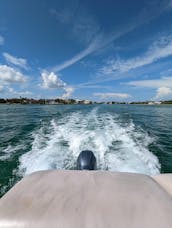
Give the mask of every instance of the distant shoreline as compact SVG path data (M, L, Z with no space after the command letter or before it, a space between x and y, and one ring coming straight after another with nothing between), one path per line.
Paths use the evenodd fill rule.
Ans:
M88 100L84 100L66 99L59 99L61 98L53 99L41 99L25 98L19 97L21 98L12 98L8 99L0 98L0 104L24 104L22 105L32 104L51 105L55 105L66 104L64 105L71 104L82 104L86 105L91 104L107 104L112 105L119 104L136 105L134 104L141 105L159 105L168 104L172 104L172 100L160 101L139 101L127 102L109 101L105 102L100 102Z
M37 100L26 102L27 101L18 100L13 101L9 100L7 101L3 101L3 103L0 99L0 105L138 105L153 106L170 105L172 105L172 101L162 101L158 103L154 102L102 102L84 101L71 102L67 100L66 100L62 102L56 102L48 100L44 101Z

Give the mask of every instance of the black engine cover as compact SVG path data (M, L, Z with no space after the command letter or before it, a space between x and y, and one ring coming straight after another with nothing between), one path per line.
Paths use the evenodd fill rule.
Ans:
M88 150L84 150L86 151L82 151L79 155L77 159L77 170L96 170L97 166L96 161L96 157L95 157L93 152Z

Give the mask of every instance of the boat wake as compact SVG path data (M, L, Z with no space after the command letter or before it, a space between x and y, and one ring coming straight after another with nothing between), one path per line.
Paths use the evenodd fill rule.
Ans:
M104 170L141 173L151 175L158 174L160 171L160 165L158 159L148 148L154 139L141 129L137 129L131 120L125 121L125 123L120 120L120 116L116 114L112 114L108 112L100 113L97 107L88 112L80 111L65 114L65 116L56 119L56 117L47 123L43 122L41 127L32 133L33 138L32 147L30 151L22 155L19 159L20 163L19 168L19 174L24 175L29 174L35 171L53 169L75 169L77 157L82 150L89 150L93 151L97 159L97 165L99 170Z

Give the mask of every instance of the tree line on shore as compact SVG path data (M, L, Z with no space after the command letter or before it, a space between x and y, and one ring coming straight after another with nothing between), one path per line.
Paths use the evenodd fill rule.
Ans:
M124 102L111 101L105 102L99 102L87 100L83 100L67 99L63 99L59 98L55 99L41 99L25 98L19 97L21 98L11 98L3 99L5 98L0 98L0 104L142 104L144 105L149 104L147 105L156 104L172 104L172 100L162 101L157 102L155 101L142 101Z

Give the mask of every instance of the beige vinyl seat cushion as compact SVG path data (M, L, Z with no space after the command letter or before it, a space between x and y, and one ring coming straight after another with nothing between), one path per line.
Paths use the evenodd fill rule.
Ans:
M37 172L25 177L18 183L5 195L0 200L0 228L8 227L27 228L55 228L144 228L172 228L172 197L168 191L151 177L139 174L123 173L119 173L104 171L60 171L54 170L52 171L45 171Z

